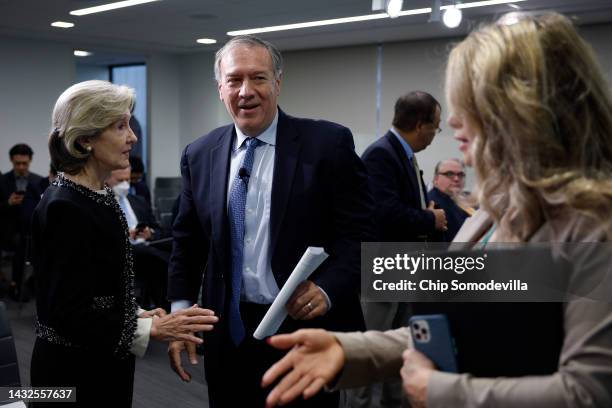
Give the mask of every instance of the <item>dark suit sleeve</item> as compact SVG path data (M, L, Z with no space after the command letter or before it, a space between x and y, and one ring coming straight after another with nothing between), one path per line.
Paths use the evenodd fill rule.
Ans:
M49 206L44 218L46 223L42 239L45 255L41 260L44 264L45 277L40 277L44 282L44 298L41 303L48 305L49 324L56 329L59 334L80 344L87 344L102 353L125 355L131 344L131 340L126 344L122 339L125 330L135 330L136 315L127 318L121 310L105 310L92 308L97 281L87 273L90 269L95 247L90 234L95 234L90 221L81 208L68 201L56 201ZM132 318L134 324L129 324Z
M400 177L399 170L389 152L382 148L375 148L364 157L364 163L368 171L370 179L370 184L376 204L376 220L381 223L381 230L406 230L406 236L413 236L431 234L435 229L435 218L432 212L420 209L412 208L402 201L399 194L400 189L399 182L408 182Z
M192 177L188 154L189 146L186 147L181 160L181 171L183 182L183 190L180 197L180 203L178 213L173 225L173 247L169 265L168 300L188 300L193 303L197 300L201 283L204 263L208 256L209 242L202 230L197 214L192 189Z
M155 230L152 240L160 239L161 233L160 226L157 221L154 215L151 207L144 198L139 196L129 195L128 198L139 224L141 223Z
M335 147L332 167L334 172L329 175L331 182L331 190L330 205L332 209L333 235L332 240L325 250L331 256L313 276L312 280L325 291L333 306L341 303L345 298L354 297L359 291L361 242L374 240L372 219L373 203L367 180L367 174L361 161L354 151L354 147L352 135L348 129L343 129Z

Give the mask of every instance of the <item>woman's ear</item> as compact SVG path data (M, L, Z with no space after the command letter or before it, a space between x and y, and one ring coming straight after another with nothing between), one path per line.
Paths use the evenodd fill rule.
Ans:
M93 148L91 145L91 138L87 137L80 137L75 143L75 148L83 154L92 152Z

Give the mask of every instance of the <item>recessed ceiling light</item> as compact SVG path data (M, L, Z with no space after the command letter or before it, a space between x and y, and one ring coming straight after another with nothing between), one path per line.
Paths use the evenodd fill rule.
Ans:
M79 16L102 12L111 10L143 4L157 1L161 0L125 0L123 1L115 2L87 8L70 11L70 14L73 15Z
M349 17L298 23L249 29L230 31L226 34L232 36L254 34L279 31L306 28L347 23L366 21L389 18L388 13L373 14ZM456 5L457 9L477 7L521 2L526 0L486 0L484 1L478 1L467 3L461 3ZM412 15L427 14L432 12L431 8L423 8L419 9L405 10L398 13L399 17ZM442 6L441 9L443 10L456 7L454 6Z
M217 40L209 38L201 38L196 40L197 43L206 44L213 44L217 43Z
M74 50L74 56L81 57L86 57L92 55L93 53L88 51L80 50Z
M56 21L57 22L52 22L50 25L54 27L63 28L72 28L76 24L68 22Z

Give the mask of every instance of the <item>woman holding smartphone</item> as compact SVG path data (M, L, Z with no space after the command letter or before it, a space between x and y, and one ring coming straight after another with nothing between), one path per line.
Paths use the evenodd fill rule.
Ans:
M511 20L504 19L473 32L451 51L447 68L446 93L451 112L447 120L467 164L475 168L477 193L480 210L464 223L454 242L507 242L609 243L612 239L612 98L606 81L589 45L580 37L568 19L552 13ZM294 348L265 374L262 385L268 385L284 376L270 393L267 401L269 406L281 405L301 396L308 399L328 383L343 387L362 386L401 373L404 392L413 407L612 407L612 306L608 299L576 298L565 303L511 304L505 307L507 314L494 320L480 320L474 314L485 312L496 304L472 304L474 313L462 316L481 324L471 337L474 342L490 334L492 322L506 329L510 336L470 355L475 360L488 358L489 375L446 373L437 370L428 358L413 349L406 349L411 335L407 328L384 332L342 333L308 330L273 337L270 342L278 348ZM548 308L534 327L552 327L545 342L521 323ZM507 375L509 365L521 374ZM533 361L553 355L551 360ZM597 284L599 277L589 276Z

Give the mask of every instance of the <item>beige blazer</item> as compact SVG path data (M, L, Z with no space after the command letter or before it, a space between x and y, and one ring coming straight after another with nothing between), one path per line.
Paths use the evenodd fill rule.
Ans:
M565 303L564 314L565 336L561 352L558 371L550 376L530 376L514 378L475 378L467 374L455 374L436 371L430 378L427 393L427 404L428 408L449 407L549 408L566 407L612 407L612 293L610 303L582 300ZM409 331L405 328L382 332L373 331L349 333L333 333L344 348L346 361L343 372L337 384L340 389L362 386L398 375L402 364L402 352L411 342ZM532 242L594 242L606 240L601 232L594 223L576 217L547 223L531 238ZM456 242L476 242L491 226L492 222L486 213L479 211L468 219L455 238ZM491 242L497 239L494 233Z

